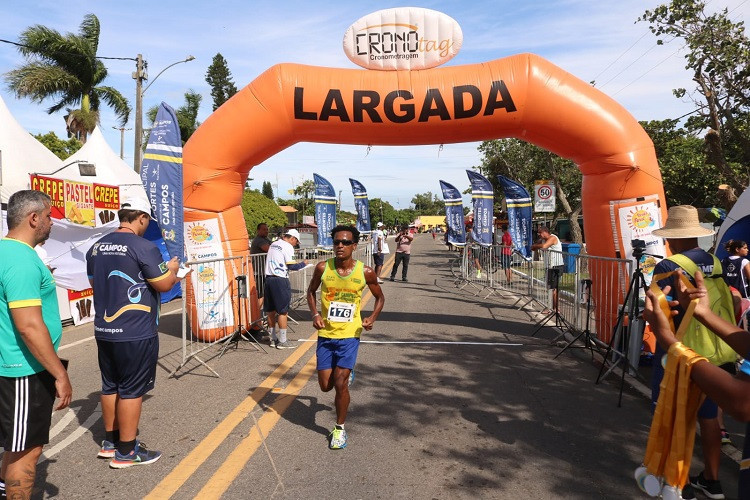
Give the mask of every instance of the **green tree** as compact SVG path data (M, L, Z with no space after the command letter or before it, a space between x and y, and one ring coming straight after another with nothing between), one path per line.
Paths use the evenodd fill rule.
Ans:
M67 140L59 139L54 132L51 131L46 134L38 134L33 136L59 158L65 160L82 147L82 142L73 137L72 137Z
M285 226L287 222L285 214L273 200L270 200L257 190L244 190L241 205L248 233L251 239L255 236L257 225L262 222L266 223L271 228L281 228Z
M703 140L679 127L677 120L664 120L660 121L640 122L653 141L663 180L666 199L669 206L687 204L703 207L716 205L717 195L716 186L725 180L716 166L706 162L705 148Z
M429 191L425 193L417 194L412 198L411 202L414 206L414 210L420 215L440 215L445 213L445 208L444 201L440 200L436 195Z
M214 111L230 98L237 93L238 90L232 80L231 74L226 61L219 52L214 57L212 63L208 68L206 75L206 81L211 87L211 95L213 99L213 109Z
M372 228L374 229L377 222L383 222L387 227L393 224L397 217L397 212L391 204L379 198L373 198L369 200L369 211Z
M197 116L202 99L201 95L190 89L184 93L185 103L175 110L182 142L183 146L190 137L201 124L197 120ZM152 124L155 121L159 106L152 106L147 112L147 117ZM143 142L145 149L150 129L144 131L145 139Z
M496 176L502 175L517 181L533 193L534 180L551 179L556 187L557 210L567 218L570 223L572 240L577 243L582 243L582 233L578 221L578 217L582 208L580 196L582 181L582 174L572 161L564 159L532 144L516 139L482 141L478 149L483 154L482 163L478 168L481 173L490 180L496 193L503 193ZM496 196L496 204L500 201Z
M685 48L686 69L693 73L694 89L673 89L675 96L681 99L687 96L697 105L696 113L687 120L686 127L690 133L705 131L706 161L717 167L721 175L732 188L741 192L747 184L750 164L750 43L743 22L734 23L729 19L727 9L710 15L705 12L707 2L700 0L674 0L647 11L638 19L649 23L651 31L656 35L658 44L663 44L663 38L675 38L684 42Z
M27 59L25 64L5 74L6 83L18 98L27 97L37 103L49 99L56 101L47 111L50 115L64 108L69 112L65 117L68 134L85 142L88 134L93 130L99 121L100 105L104 103L113 109L121 127L127 123L131 108L123 95L112 87L100 85L108 75L106 67L97 57L100 29L99 19L94 14L87 14L82 21L78 34L62 34L57 31L41 25L34 25L23 31L19 37L19 52ZM81 106L73 110L68 106Z
M272 200L274 199L274 196L272 184L268 181L264 181L262 185L262 194L268 198Z

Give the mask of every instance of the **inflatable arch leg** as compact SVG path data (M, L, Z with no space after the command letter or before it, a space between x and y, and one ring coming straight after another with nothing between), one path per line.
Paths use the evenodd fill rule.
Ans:
M416 71L381 71L325 68L290 64L274 65L212 114L191 137L184 149L184 203L193 221L238 209L245 180L251 168L289 146L301 141L371 145L404 145L454 143L512 137L527 141L576 162L583 174L582 202L589 254L615 257L614 235L610 225L610 201L656 195L661 202L662 218L666 216L662 181L651 140L634 118L622 107L600 91L536 55L522 54L477 65L445 67ZM222 230L221 238L227 255L248 254L245 224L231 223ZM617 312L615 306L597 309L601 337L606 340ZM593 276L596 304L617 304L619 300L597 296L597 276ZM209 340L225 333L207 328L198 334Z

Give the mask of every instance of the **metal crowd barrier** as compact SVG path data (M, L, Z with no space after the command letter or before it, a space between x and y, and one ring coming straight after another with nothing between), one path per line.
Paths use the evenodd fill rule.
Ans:
M568 326L577 331L587 331L604 342L609 341L617 316L617 312L626 294L633 264L630 260L584 255L548 250L538 250L538 260L527 260L511 248L500 245L483 246L468 243L462 250L461 259L454 261L453 270L456 286L463 289L474 290L474 295L484 295L484 299L496 294L517 299L516 304L519 308L534 304L546 310L553 310L553 294L547 283L547 276L552 264L562 261L562 271L559 276L558 295L558 313ZM509 260L510 280L503 267Z
M198 339L189 319L188 300L195 304L220 303L223 299L231 303L231 313L239 321L239 310L242 309L242 326L247 328L253 323L265 324L265 314L261 311L261 318L247 318L245 311L251 309L245 305L238 306L242 300L253 296L240 291L239 282L228 283L224 266L229 265L237 276L248 276L252 274L255 278L258 298L262 297L263 286L265 281L264 269L267 254L253 254L255 255L191 261L184 264L193 271L186 278L191 279L192 287L186 287L183 281L182 334L182 361L170 376L176 374L189 360L194 359L211 371L214 375L219 376L199 355L218 343L225 342L236 332L238 321L232 328L228 327L221 338L208 343ZM313 274L314 267L310 266L298 271L290 271L290 279L292 291L291 309L306 308L306 295L308 286ZM334 256L332 251L319 249L299 249L294 252L297 261L306 260L312 265ZM372 266L372 254L370 241L361 241L353 255L355 259L363 261L367 266ZM288 320L297 323L291 316ZM211 357L220 353L216 351Z

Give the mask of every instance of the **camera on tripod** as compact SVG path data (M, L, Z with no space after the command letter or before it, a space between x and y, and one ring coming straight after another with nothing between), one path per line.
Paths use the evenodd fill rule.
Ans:
M641 239L633 239L631 242L632 251L633 253L633 257L636 261L640 261L644 254L646 249L646 241Z

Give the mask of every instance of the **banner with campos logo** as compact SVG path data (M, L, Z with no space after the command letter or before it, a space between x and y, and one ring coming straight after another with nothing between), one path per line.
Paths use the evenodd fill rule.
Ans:
M463 40L462 30L456 21L448 15L429 9L414 7L383 9L363 17L349 27L344 36L343 45L346 54L352 62L367 69L388 70L419 70L438 66L453 58L460 50Z

